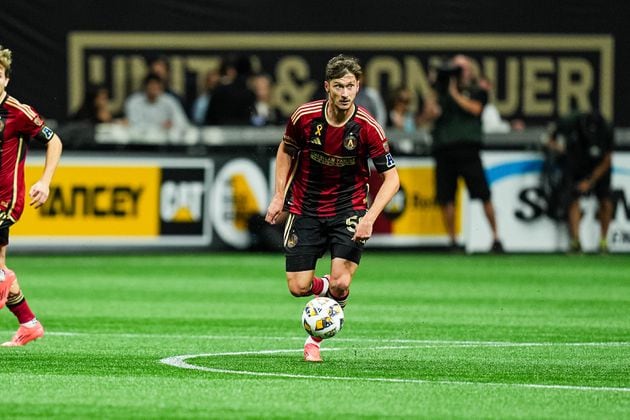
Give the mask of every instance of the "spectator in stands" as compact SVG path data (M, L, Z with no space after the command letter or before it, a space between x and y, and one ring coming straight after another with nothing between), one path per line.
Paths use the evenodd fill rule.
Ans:
M221 79L220 73L218 69L212 69L207 72L205 78L204 89L201 95L198 96L193 103L191 110L191 120L197 125L203 125L205 121L205 117L214 91L219 84Z
M274 104L272 100L272 79L270 75L262 73L254 76L250 79L251 90L254 92L256 100L254 106L254 111L251 117L251 124L255 126L276 125L283 123L280 111Z
M171 81L171 70L170 63L167 56L161 55L149 60L148 72L159 76L162 81L164 88L164 92L168 94L172 95L179 101L181 105L185 107L185 100L183 97L172 90L170 85Z
M143 83L144 91L134 93L128 97L124 104L125 114L129 125L131 129L135 130L137 134L162 132L162 134L170 134L172 138L182 133L188 128L189 123L185 113L179 101L171 95L165 93L162 79L154 73L150 73L145 78Z
M390 100L390 104L388 116L388 126L408 133L412 133L416 131L416 118L414 113L411 108L411 93L409 89L405 87L399 87L393 91Z
M473 73L471 58L459 54L432 72L433 93L425 98L420 120L433 122L433 154L435 159L436 199L442 210L446 229L449 236L452 250L460 248L456 242L455 221L455 196L458 177L464 177L470 197L474 199L482 199L483 209L490 226L492 235L491 252L503 252L503 247L498 235L494 208L491 201L491 194L480 157L482 142L481 114L484 106L487 102L488 92L479 86Z
M76 112L69 116L69 121L58 128L59 133L64 139L64 144L67 148L84 149L94 146L95 138L95 127L97 124L117 122L119 116L113 114L110 101L109 90L105 85L99 84L94 84L87 87L85 97L81 106Z
M388 121L387 109L384 101L379 91L363 83L365 79L363 76L360 81L360 85L358 93L355 99L355 104L366 108L370 114L374 116L381 126L386 126Z
M206 114L205 121L205 125L250 125L256 99L255 94L248 88L248 80L251 74L251 63L247 57L240 56L236 57L228 57L223 67L222 75L224 76L220 85L215 89Z
M99 84L88 86L83 104L81 106L71 117L71 121L86 121L93 124L113 122L114 118L111 108L109 90L105 85Z
M599 252L607 252L607 234L613 211L613 206L611 196L611 174L612 152L614 143L612 127L599 112L575 112L559 120L553 125L547 146L552 150L565 156L563 168L566 181L565 185L569 188L568 210L567 214L570 239L570 252L582 252L579 231L582 214L580 206L580 197L593 194L597 197L599 206L600 236Z

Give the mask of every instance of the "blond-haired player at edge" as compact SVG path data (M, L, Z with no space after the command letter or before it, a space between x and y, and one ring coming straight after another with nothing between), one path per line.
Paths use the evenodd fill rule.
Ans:
M12 51L0 46L0 218L0 309L6 305L19 322L19 327L12 340L2 343L5 347L22 346L44 335L44 329L30 308L23 294L14 272L7 267L6 258L10 227L18 221L24 209L26 189L24 175L25 160L30 140L34 139L46 146L44 169L39 180L31 186L28 192L30 206L37 209L45 203L49 194L49 186L61 156L62 144L60 139L44 122L34 109L11 96L6 91L11 73Z
M284 245L286 260L286 275L289 291L294 296L326 296L336 300L342 307L346 305L353 276L357 270L365 243L371 236L375 220L399 189L399 177L382 127L366 109L355 105L354 101L360 88L361 66L356 58L344 55L338 55L330 59L326 66L324 86L328 99L309 102L297 108L287 123L285 133L277 151L275 177L275 193L267 210L266 221L272 224L285 222ZM384 181L368 209L368 182L369 172L368 159L372 161ZM304 360L311 362L321 362L320 339L308 336L304 346ZM316 263L328 250L331 254L330 274L319 277L315 276Z

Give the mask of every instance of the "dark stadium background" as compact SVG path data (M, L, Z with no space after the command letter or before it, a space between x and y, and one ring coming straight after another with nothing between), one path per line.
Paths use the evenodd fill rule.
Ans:
M119 0L103 1L68 0L61 3L44 0L12 3L0 13L1 43L15 50L14 75L21 80L13 83L11 92L17 97L32 101L37 97L39 111L50 118L63 119L67 109L66 50L68 33L73 31L204 32L233 32L253 34L275 32L354 32L484 34L595 34L612 36L615 44L614 71L614 92L630 92L630 80L624 75L630 63L630 57L622 46L630 44L630 27L626 24L630 12L630 3L619 1L576 0L550 1L479 0L475 1L355 1L335 2L331 1L301 2L282 0L239 1L227 0L141 0L132 2ZM614 119L617 126L630 127L630 114L626 112L625 95L617 94L614 100Z

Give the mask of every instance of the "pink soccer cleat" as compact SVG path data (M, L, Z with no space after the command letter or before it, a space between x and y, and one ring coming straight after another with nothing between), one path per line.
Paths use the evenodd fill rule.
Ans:
M11 270L7 268L3 269L0 269L0 285L0 309L4 307L6 303L9 293L10 288L15 281L16 277L15 273Z
M315 344L311 343L307 343L304 347L304 360L308 362L321 362L323 361L320 355L320 347Z
M35 326L29 328L21 324L11 341L6 342L1 345L4 347L8 347L23 346L30 342L35 340L44 336L44 329L40 322L37 322Z

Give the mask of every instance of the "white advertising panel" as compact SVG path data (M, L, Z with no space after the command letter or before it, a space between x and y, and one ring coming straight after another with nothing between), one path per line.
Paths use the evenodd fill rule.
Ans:
M498 152L488 151L483 153L482 158L488 180L491 184L492 198L497 218L499 233L507 252L549 252L568 250L569 239L566 223L553 220L546 215L547 204L541 189L541 171L543 163L542 154L535 152ZM613 219L607 235L610 252L630 251L630 209L628 201L630 197L630 153L617 152L613 156L612 190L614 210ZM467 210L466 248L468 252L484 252L489 249L491 242L491 234L480 201L471 201ZM598 248L600 237L600 229L597 217L597 200L593 197L583 197L580 203L583 215L580 227L580 236L584 252L595 252Z

